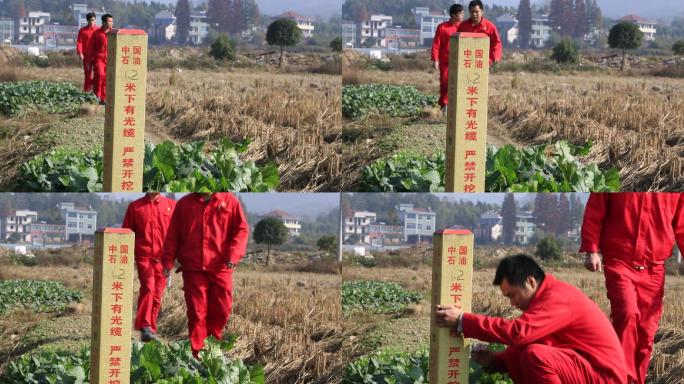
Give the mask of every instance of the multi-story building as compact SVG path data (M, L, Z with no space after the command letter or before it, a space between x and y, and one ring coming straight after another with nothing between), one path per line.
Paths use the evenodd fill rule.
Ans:
M375 46L387 47L387 43L385 36L386 28L392 25L392 16L378 14L375 15L371 15L369 19L361 22L357 27L359 35L360 45L362 45L369 39L375 39Z
M342 21L342 38L343 48L353 48L358 46L359 44L357 30L357 24L353 22L349 21Z
M101 25L101 17L108 12L103 9L89 9L87 4L81 3L76 3L71 6L74 18L79 29L87 25L86 15L91 12L95 14L96 18L96 25ZM116 18L114 18L115 24L116 22Z
M65 223L65 229L64 236L67 241L78 241L79 243L85 238L94 239L94 235L97 228L97 212L90 209L76 207L74 203L61 202L59 206L60 211Z
M50 224L44 221L39 221L41 222L31 223L30 230L33 244L40 245L63 243L65 232L65 224Z
M172 42L175 37L176 31L176 18L172 11L160 11L155 16L154 25L150 35L150 38L157 43L160 44Z
M544 48L546 43L549 39L551 34L552 29L549 20L548 16L544 15L540 16L533 16L532 21L532 27L530 39L530 46L536 48Z
M18 210L11 216L6 216L0 217L0 239L4 242L10 241L28 243L32 242L31 231L31 224L37 221L37 212L28 210Z
M432 11L427 7L414 7L411 11L415 17L416 23L420 32L420 36L419 38L423 46L427 46L431 45L438 25L443 22L450 20L450 16L443 12L438 12Z
M271 217L277 218L282 221L285 226L288 230L288 234L291 236L300 236L301 232L301 218L297 217L296 215L292 215L284 211L280 210L274 210L263 215L264 218Z
M657 23L655 21L649 20L634 14L630 14L619 19L619 21L624 22L628 22L636 24L644 35L644 39L650 41L655 40L656 31L656 27Z
M275 17L277 19L287 19L295 21L297 25L302 32L302 35L307 38L313 37L314 33L315 25L315 21L314 19L291 11L287 11Z
M500 34L500 36L504 43L513 44L517 40L518 36L518 21L513 15L505 14L500 16L495 20L495 24Z
M400 26L390 26L385 29L385 38L388 47L394 48L415 47L421 44L420 35L420 30L414 29L404 28Z
M370 227L372 223L375 223L376 219L376 213L367 211L355 211L352 217L346 217L344 220L344 240L347 240L350 236L355 235L359 238L359 242L365 244L370 244Z
M11 44L15 42L15 23L13 19L9 18L0 17L0 44Z
M44 42L46 46L56 47L61 46L75 46L79 28L78 26L61 25L57 23L49 23L44 26Z
M403 224L404 242L419 244L424 241L431 241L436 227L436 213L432 212L430 208L418 208L413 206L413 204L400 204L397 209L401 214Z
M209 25L207 16L205 11L201 11L197 12L191 12L190 23L189 37L188 38L190 43L197 45L202 44L206 38L208 34L209 30Z
M376 246L381 246L387 244L395 244L400 243L403 239L403 226L388 225L382 222L380 223L374 223L370 224L368 233L371 245Z
M488 243L492 241L497 241L501 236L502 224L501 226L502 218L498 211L491 210L484 212L480 215L480 219L477 234L478 239L483 243Z
M521 212L516 215L516 225L514 237L514 242L523 245L529 244L530 240L534 234L536 227L534 221L534 217L531 212Z
M50 13L44 12L32 11L27 13L27 17L18 18L15 25L17 42L21 44L44 44L44 29L46 24L50 22Z

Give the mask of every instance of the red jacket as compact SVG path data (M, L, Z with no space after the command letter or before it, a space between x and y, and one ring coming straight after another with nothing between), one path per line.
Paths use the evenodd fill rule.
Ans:
M489 62L490 66L495 61L500 61L502 57L502 43L497 28L493 23L486 19L482 18L481 22L475 27L470 19L466 20L459 25L457 32L485 33L490 39L490 53Z
M89 39L87 48L86 52L86 56L93 62L99 61L100 62L107 63L107 34L102 27L100 27L94 31L90 39Z
M135 234L135 259L148 258L153 259L157 261L161 261L163 253L163 248L169 226L176 202L175 200L159 195L151 202L147 195L133 202L128 206L122 227L131 229Z
M601 252L605 259L620 259L638 266L645 266L649 264L661 264L671 255L673 246L676 240L680 249L684 251L684 193L592 193L586 205L582 229L582 241L579 252Z
M449 55L450 38L457 30L460 23L455 24L450 21L448 21L438 24L432 44L431 57L431 61L438 61L446 65L448 63Z
M76 50L78 54L83 54L85 57L88 46L88 43L93 33L99 28L95 25L92 26L85 26L80 29L77 36L76 46Z
M238 199L230 193L214 193L209 202L205 202L202 194L194 193L186 196L179 200L174 211L164 248L163 265L165 269L172 269L177 259L184 271L218 271L227 269L227 262L237 264L245 253L249 232L249 228Z
M512 346L523 346L531 344L542 344L554 347L572 349L589 361L599 375L606 379L601 383L622 384L627 380L624 356L620 342L609 320L597 305L583 294L578 288L556 279L553 275L548 273L535 294L529 307L520 317L510 320L468 313L463 314L463 335L468 338L474 338L488 342L496 342ZM494 363L496 367L502 367L505 352L496 355Z

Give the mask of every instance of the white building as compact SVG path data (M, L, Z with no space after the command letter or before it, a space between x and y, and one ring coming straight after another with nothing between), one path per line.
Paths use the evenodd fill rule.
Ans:
M630 22L636 24L644 35L644 39L650 41L655 40L656 30L656 22L654 21L648 20L640 16L634 14L630 14L623 17L618 21L625 22Z
M154 27L150 37L157 43L162 43L171 42L175 38L176 30L176 18L172 11L161 11L155 14Z
M342 21L342 42L344 48L353 48L358 46L357 24L353 22L349 21Z
M415 17L416 23L420 32L420 41L423 46L431 46L438 25L443 22L450 20L450 16L442 12L436 12L432 11L427 7L416 7L411 10Z
M485 243L493 241L498 241L502 234L502 217L499 212L494 210L483 212L480 216L479 226L480 230L478 234L479 239Z
M17 36L17 41L20 43L28 36L32 37L30 41L24 41L24 43L33 44L44 44L44 26L50 22L50 13L33 11L28 13L27 17L19 18L16 20Z
M355 235L360 239L359 243L370 244L370 230L371 224L375 223L377 217L375 212L363 211L355 211L352 217L345 218L344 223L344 240L347 240L350 236Z
M543 16L532 17L532 29L530 39L530 46L536 48L544 48L546 43L549 39L551 34L552 28L551 28L548 16L542 15Z
M87 4L81 3L76 3L71 6L74 18L76 21L79 29L87 25L86 15L91 12L95 14L96 20L95 18L96 25L101 26L101 17L108 12L103 9L96 9L88 8ZM116 18L114 14L114 19L116 26Z
M79 208L73 203L61 202L58 207L65 223L65 239L68 241L76 241L81 242L84 236L94 239L94 235L97 228L97 212L90 209Z
M37 221L37 212L28 210L17 210L13 216L8 216L0 217L0 238L3 242L7 242L12 236L19 242L30 243L32 242L31 231L31 224Z
M287 11L275 17L275 19L287 19L295 21L297 25L302 32L302 35L307 38L313 37L315 28L314 19L306 16L301 15L295 12Z
M385 36L385 29L392 25L392 16L383 15L371 15L369 19L362 22L357 26L360 40L360 45L363 45L366 40L372 38L376 39L376 46L387 47L387 42Z
M514 242L523 245L529 244L530 240L534 234L536 227L534 222L534 218L531 212L521 212L516 215L516 225L514 237Z
M518 26L518 21L513 15L505 14L500 16L495 20L495 24L500 34L501 38L509 44L513 44L517 40L519 31Z
M197 45L202 44L206 38L208 34L209 30L209 25L206 13L204 10L199 12L191 12L190 23L189 37L188 38L190 43Z
M15 32L15 24L13 19L0 17L0 44L10 44L14 43L15 39L14 40Z
M436 223L436 213L432 212L430 208L417 208L412 205L414 204L401 204L397 207L399 212L401 212L404 229L404 242L420 244L424 240L431 240L435 231Z
M281 210L274 210L263 215L264 218L269 217L273 217L278 219L282 221L285 226L288 230L288 234L291 236L300 236L301 232L301 219L298 217Z

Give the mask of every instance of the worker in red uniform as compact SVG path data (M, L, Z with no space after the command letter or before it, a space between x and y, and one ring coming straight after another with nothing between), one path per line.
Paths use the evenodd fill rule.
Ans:
M438 326L454 328L465 337L504 344L508 346L504 352L474 351L473 358L489 372L507 372L514 383L542 384L583 383L624 384L627 379L620 343L616 334L606 316L597 305L583 294L580 290L545 273L533 259L525 254L504 258L497 268L493 285L499 285L502 292L510 300L511 304L524 312L520 317L513 319L491 317L464 312L453 306L437 306L436 311L436 322Z
M91 12L86 15L87 25L80 29L77 36L76 47L76 51L83 63L84 75L84 80L83 91L88 92L92 90L93 74L93 65L86 53L89 41L92 35L97 29L95 21L96 17L94 13Z
M656 331L662 314L665 276L664 261L671 256L674 243L678 244L680 250L684 250L684 193L591 193L586 206L582 228L580 252L586 252L585 266L591 271L604 270L607 292L611 305L611 320L621 342L631 382L645 383Z
M444 113L448 99L448 66L450 37L456 32L458 27L462 21L464 16L464 10L462 5L458 4L454 4L449 8L450 20L442 23L438 25L435 34L432 45L431 58L434 64L434 68L439 71L440 91L440 97L438 103Z
M228 320L232 306L232 275L235 267L245 254L249 228L238 199L230 193L192 193L179 200L173 215L165 244L163 265L165 275L169 276L176 260L180 263L184 285L184 291L187 309L189 336L193 355L197 358L207 336L212 335L218 339L222 339L223 330Z
M106 92L106 77L107 55L107 33L113 28L113 18L111 14L106 14L101 17L102 22L102 26L94 32L88 44L87 54L93 64L94 73L93 82L93 92L100 101L101 106L105 104Z
M128 205L122 227L131 229L135 234L135 261L139 279L141 284L135 321L135 329L141 330L141 340L145 342L156 339L157 327L157 320L166 283L166 277L163 272L162 264L163 248L167 232L176 203L173 199L166 198L157 192L151 192Z
M490 67L495 63L501 62L502 54L502 42L495 24L484 18L484 11L482 2L479 0L474 0L469 3L469 10L470 18L459 25L457 32L485 33L489 37L490 41L489 63Z

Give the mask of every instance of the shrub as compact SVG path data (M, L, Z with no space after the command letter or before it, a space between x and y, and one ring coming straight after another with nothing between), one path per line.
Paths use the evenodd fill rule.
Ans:
M553 49L552 58L557 62L561 64L577 64L579 61L579 54L577 48L575 44L572 40L566 38L561 40Z

